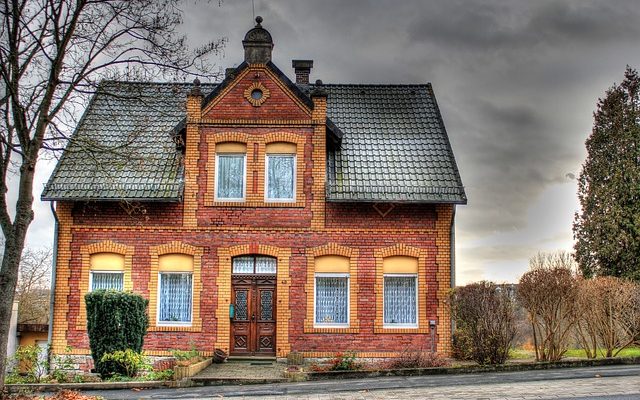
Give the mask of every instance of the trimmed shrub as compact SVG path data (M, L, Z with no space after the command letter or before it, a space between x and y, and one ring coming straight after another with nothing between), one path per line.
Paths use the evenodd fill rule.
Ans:
M501 364L505 362L512 344L516 335L515 316L515 301L512 297L508 287L490 282L483 281L455 289L451 296L451 308L456 324L456 346L468 346L468 348L458 350L465 358L468 356L479 364Z
M112 353L129 349L137 353L141 353L148 324L148 317L146 311L148 304L148 300L139 295L127 292L108 290L96 290L85 295L85 299L87 311L87 325L91 354L98 373L104 377L108 377L116 373L125 374L114 362L102 362L103 356L107 353Z

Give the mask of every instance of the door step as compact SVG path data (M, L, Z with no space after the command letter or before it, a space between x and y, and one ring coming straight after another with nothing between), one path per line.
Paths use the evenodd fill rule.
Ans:
M277 360L275 356L229 356L228 359L229 362L260 362L261 364L265 362L274 362Z

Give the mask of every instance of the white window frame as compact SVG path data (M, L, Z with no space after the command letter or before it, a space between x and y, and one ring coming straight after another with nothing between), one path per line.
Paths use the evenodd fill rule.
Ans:
M297 193L296 194L297 170L297 155L294 153L269 153L265 155L265 171L264 173L265 177L264 182L265 180L264 190L265 202L295 202ZM293 180L292 184L293 188L293 197L289 198L268 198L269 178L269 160L270 156L278 156L282 157L284 156L293 158Z
M193 272L187 271L160 271L158 274L157 292L156 295L157 299L156 322L156 326L184 326L188 327L192 325L193 321L193 313L194 291L194 276ZM189 321L161 321L160 318L161 296L162 291L161 282L161 276L162 274L172 275L183 274L187 274L191 275L191 311L190 315L191 317Z
M120 274L122 275L123 289L124 290L125 283L124 280L124 271L120 270L90 270L89 279L89 285L88 292L92 292L93 290L93 274L96 273L101 273ZM115 289L110 289L113 290L117 290Z
M350 273L314 273L314 291L313 310L313 314L314 328L346 328L350 327L350 301L351 303L350 294ZM325 323L316 321L317 295L317 277L326 278L347 278L347 322L339 324L340 323Z
M216 153L215 163L214 190L214 200L220 202L244 202L246 197L246 190L247 184L246 180L247 172L247 153ZM218 197L219 167L219 156L243 156L243 175L242 179L243 181L242 194L242 198L222 198Z
M419 328L419 291L418 293L419 285L419 277L417 273L390 273L388 274L383 274L382 308L383 308L382 314L383 324L383 328L400 329L404 329ZM416 312L415 319L416 323L414 324L388 323L384 322L384 318L385 314L384 309L385 301L384 297L385 295L386 277L408 277L415 278L415 290Z

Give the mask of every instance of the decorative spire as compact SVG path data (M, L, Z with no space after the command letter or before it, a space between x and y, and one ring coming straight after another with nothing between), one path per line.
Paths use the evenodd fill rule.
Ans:
M193 82L193 86L191 89L189 93L190 96L202 96L202 93L200 87L200 80L196 77Z
M250 64L265 64L270 61L273 47L274 46L272 38L269 32L261 26L263 19L260 15L255 18L256 23L255 27L248 31L242 43L245 51L245 61Z

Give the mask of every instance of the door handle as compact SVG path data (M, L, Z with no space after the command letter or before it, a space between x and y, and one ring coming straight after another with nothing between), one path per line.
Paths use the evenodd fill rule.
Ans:
M252 315L251 319L254 320L255 320L255 314L252 314Z

